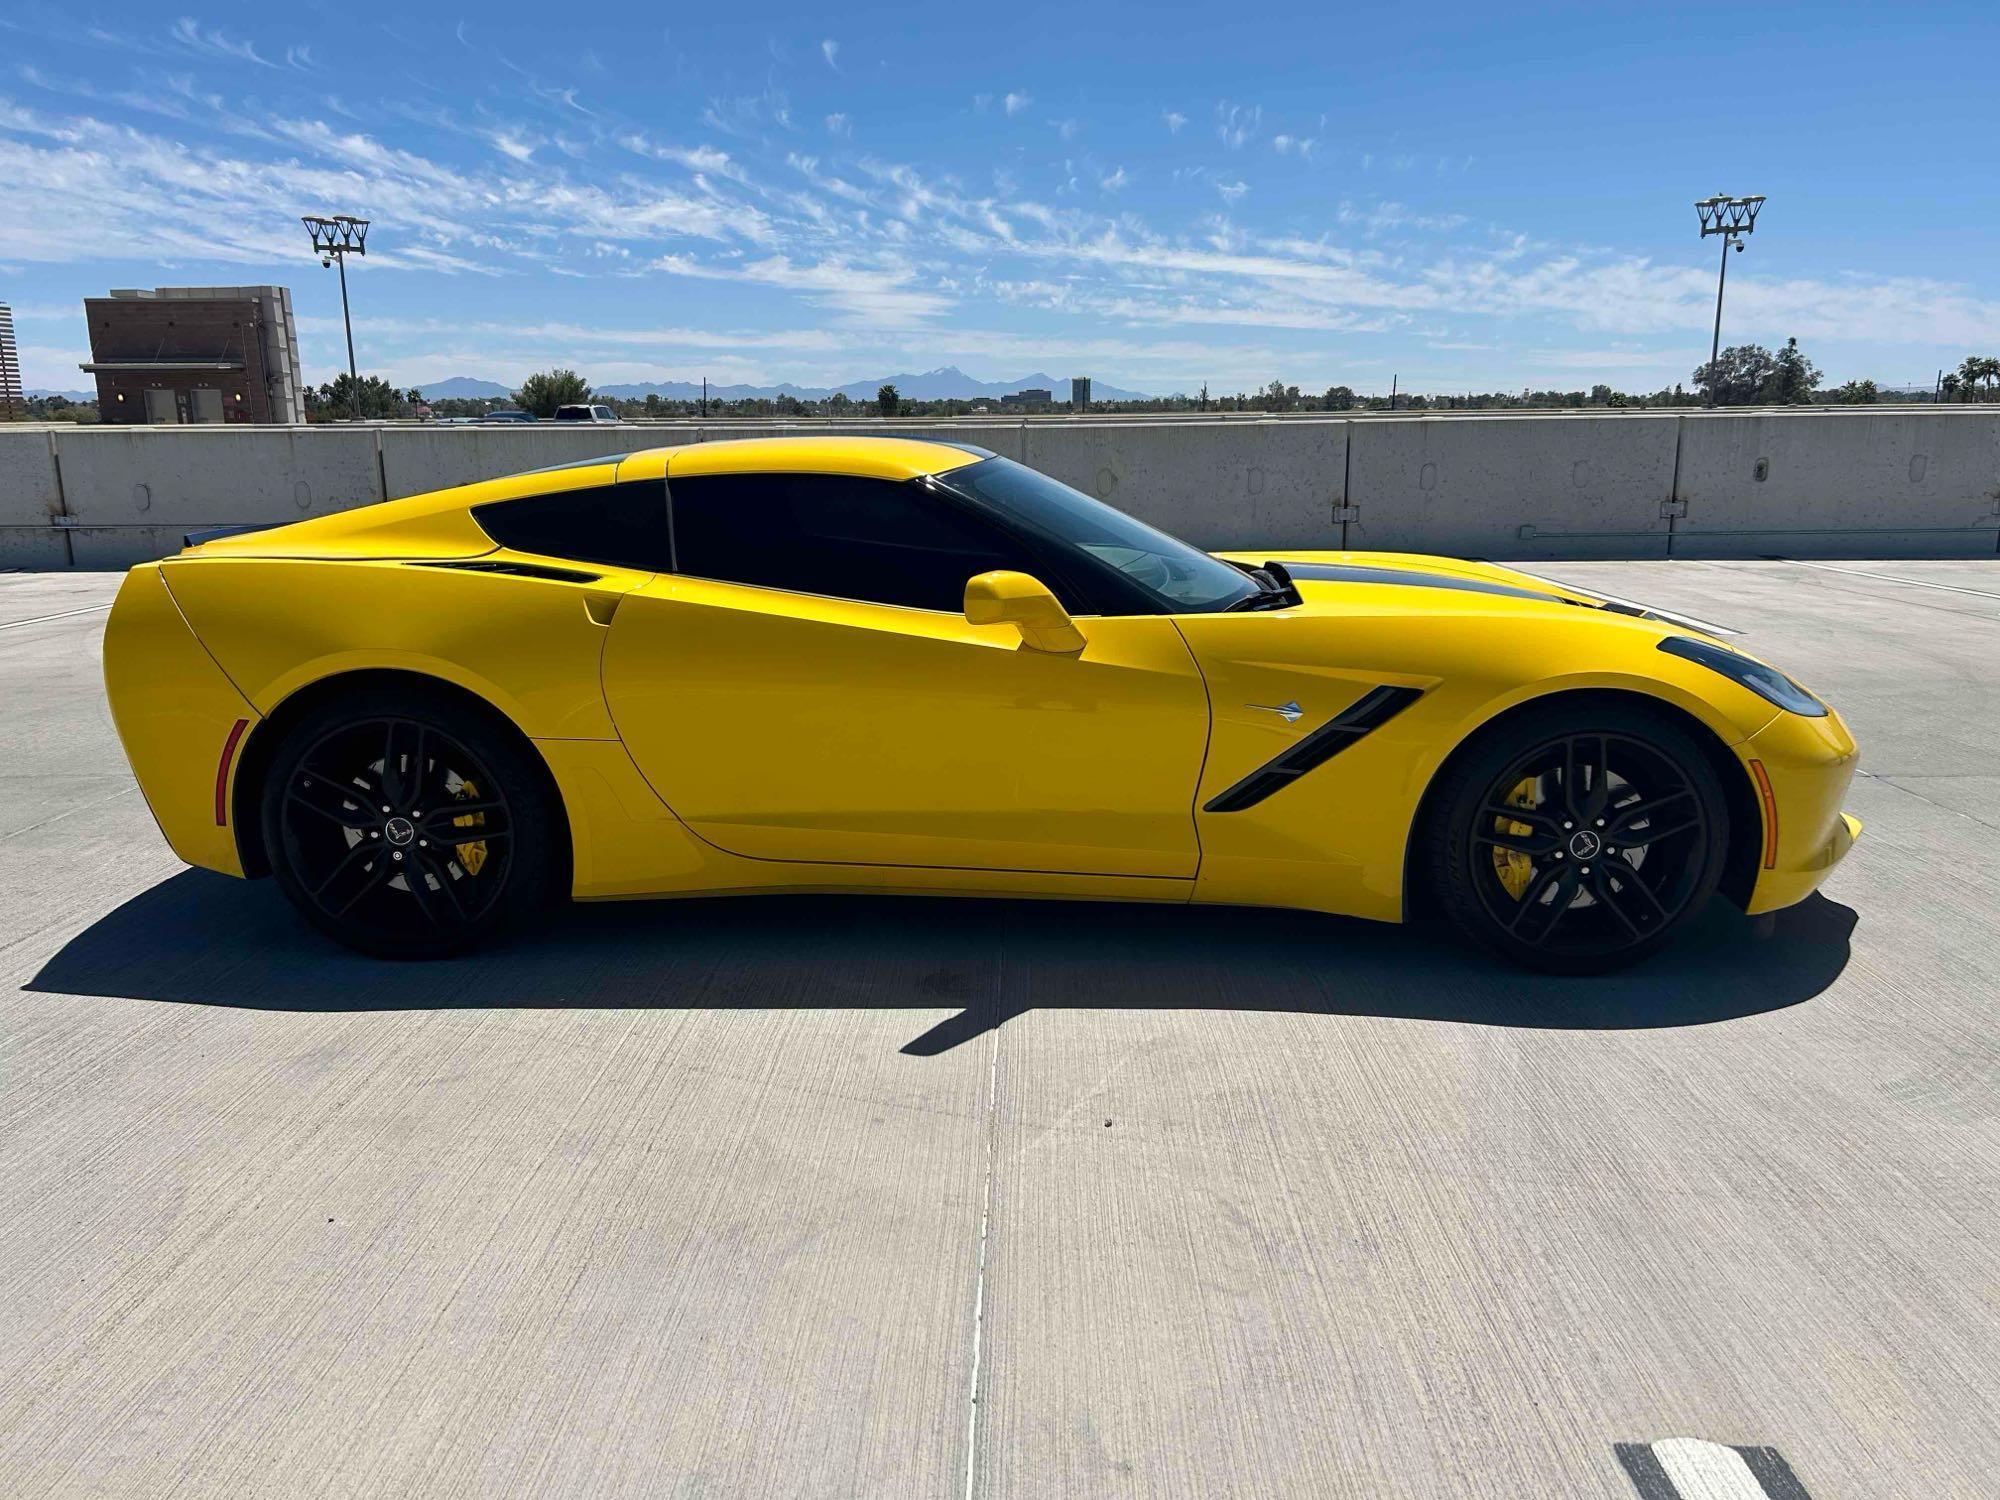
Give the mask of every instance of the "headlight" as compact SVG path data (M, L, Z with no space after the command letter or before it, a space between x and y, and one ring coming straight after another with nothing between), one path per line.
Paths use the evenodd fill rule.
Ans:
M1788 677L1772 668L1720 646L1687 637L1669 636L1658 642L1659 649L1702 665L1742 685L1778 707L1805 717L1825 717L1827 708L1810 693Z

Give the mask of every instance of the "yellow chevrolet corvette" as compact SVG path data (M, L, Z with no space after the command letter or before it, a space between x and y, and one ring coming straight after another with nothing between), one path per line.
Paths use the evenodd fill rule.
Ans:
M379 955L437 956L509 933L546 901L809 890L924 892L1286 906L1391 921L1427 910L1511 959L1560 972L1600 971L1654 950L1717 892L1754 914L1798 903L1820 883L1860 830L1839 808L1857 753L1841 718L1783 674L1686 623L1496 566L1409 555L1287 551L1208 555L1015 462L968 445L829 436L709 443L596 459L268 529L191 536L181 554L131 570L108 621L104 662L112 712L139 783L172 848L189 863L238 876L273 875L309 922L346 944Z

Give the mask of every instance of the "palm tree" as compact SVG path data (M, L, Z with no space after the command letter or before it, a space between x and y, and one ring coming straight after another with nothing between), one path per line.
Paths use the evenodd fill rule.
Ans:
M2000 357L1988 356L1980 359L1982 377L1990 387L2000 384Z

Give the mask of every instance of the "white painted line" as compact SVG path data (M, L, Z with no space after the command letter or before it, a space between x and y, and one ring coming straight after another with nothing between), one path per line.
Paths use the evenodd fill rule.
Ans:
M1899 577L1857 569L1845 568L1788 558L1783 560L1792 565L1845 575L1909 586L1963 594L1992 599L2000 599L2000 592Z
M59 613L10 622L0 623L0 630L14 629L91 613L112 608L111 602Z
M1659 1464L1683 1500L1771 1500L1767 1492L1736 1449L1699 1439L1677 1438L1654 1442L1651 1446Z

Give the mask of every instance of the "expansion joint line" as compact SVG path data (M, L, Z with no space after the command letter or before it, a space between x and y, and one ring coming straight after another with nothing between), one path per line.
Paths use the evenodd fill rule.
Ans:
M1005 974L1005 914L1000 915L1001 937L991 1002L993 1022L988 1029L990 1034L984 1179L976 1258L966 1436L966 1460L962 1500L974 1500L977 1482L987 1253L990 1235L997 1144L997 1071Z

